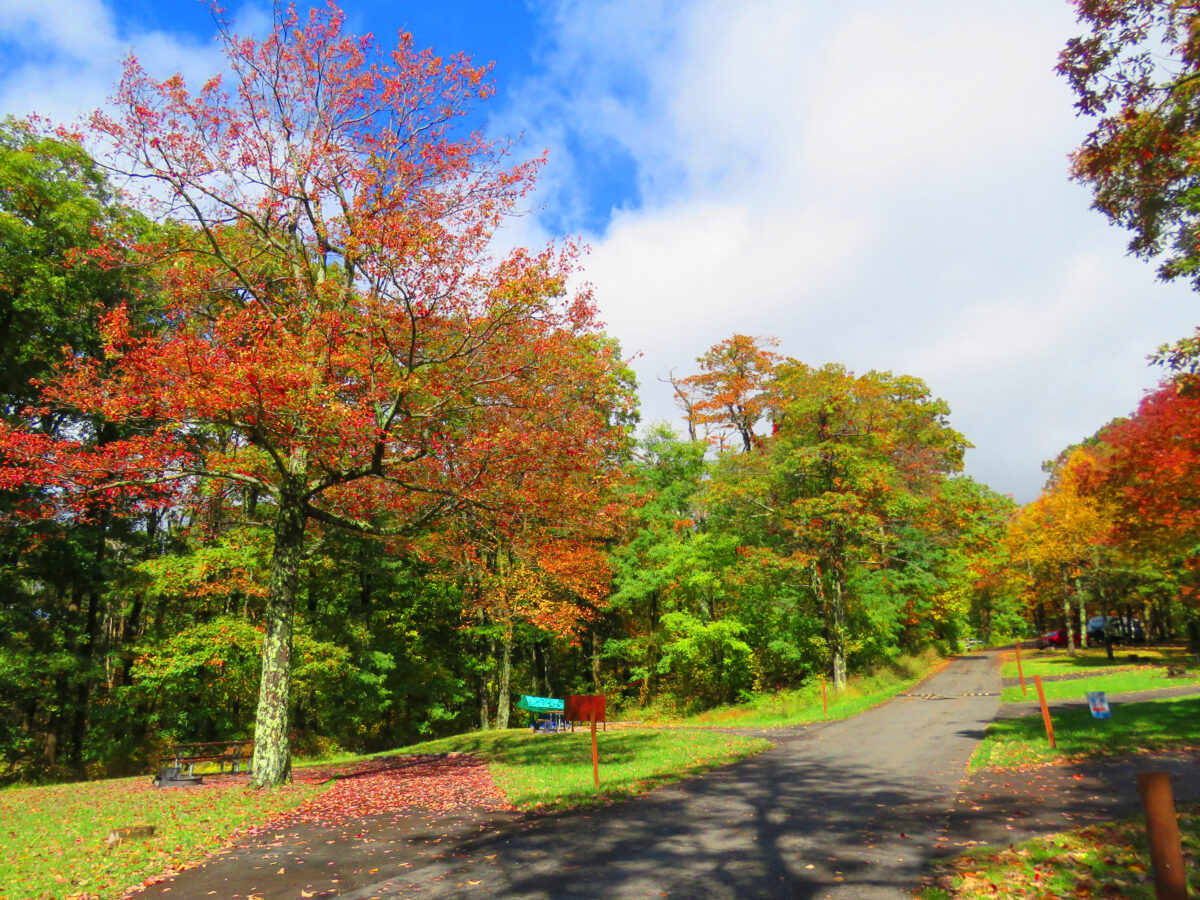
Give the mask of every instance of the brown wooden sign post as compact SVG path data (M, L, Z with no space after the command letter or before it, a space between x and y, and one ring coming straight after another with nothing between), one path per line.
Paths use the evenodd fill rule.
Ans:
M596 726L598 721L606 723L606 699L604 695L569 695L564 702L564 718L572 723L572 730L575 722L589 721L590 727L593 769L595 788L599 790L598 748Z
M593 711L590 721L590 728L594 781L595 787L598 791L600 785L599 781L598 760L598 751L596 721L595 713Z
M1178 823L1169 774L1165 772L1143 772L1138 774L1138 787L1145 813L1151 860L1154 871L1157 900L1188 900L1188 892Z
M822 689L823 713L827 716L828 711L827 696L827 683L823 675L821 681Z
M1056 750L1056 744L1051 716L1046 699L1040 675L1035 675L1034 680L1039 699L1045 728L1050 748Z
M564 701L564 719L572 724L573 729L575 722L584 723L589 722L594 712L597 721L605 725L604 730L606 730L606 697L602 695L568 695Z
M1018 670L1019 681L1023 692L1023 696L1028 696L1026 682L1023 674L1023 670L1021 658L1021 642L1018 638L1016 642L1016 662Z

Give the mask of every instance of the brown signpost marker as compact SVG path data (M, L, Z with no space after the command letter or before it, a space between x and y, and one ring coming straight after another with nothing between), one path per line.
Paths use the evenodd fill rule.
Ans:
M1040 703L1044 724L1048 739L1049 745L1051 749L1056 749L1056 744L1051 716L1046 699L1040 675L1035 675L1034 680Z
M564 719L572 724L572 730L575 722L585 723L589 721L594 713L597 721L602 722L606 731L606 695L568 695L564 701Z
M1020 683L1023 692L1023 696L1028 696L1027 685L1024 677L1020 651L1021 649L1021 643L1019 639L1016 642L1016 661Z
M1143 772L1138 774L1138 787L1145 813L1150 852L1155 878L1155 888L1157 900L1189 900L1182 854L1180 834L1169 774L1165 772Z
M572 723L572 731L576 722L590 722L593 769L595 787L599 789L597 726L598 721L606 723L606 697L602 695L568 695L564 702L564 718Z
M591 716L590 723L592 754L594 781L597 791L600 785L599 781L598 762L598 751L596 721L595 711L593 711Z
M823 675L821 680L822 690L823 712L827 717L828 710L827 695L827 684Z

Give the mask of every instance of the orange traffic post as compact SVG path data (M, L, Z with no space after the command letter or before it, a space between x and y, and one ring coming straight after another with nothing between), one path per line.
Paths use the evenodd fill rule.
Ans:
M827 717L828 712L827 689L827 683L825 678L823 675L821 679L822 690L823 712Z
M1021 650L1021 643L1019 638L1016 642L1016 661L1020 683L1023 692L1023 696L1028 696L1027 685L1023 673L1023 669L1020 650Z
M1040 675L1035 675L1034 680L1039 699L1045 728L1050 748L1056 750L1056 744L1051 716L1046 699Z
M598 791L600 785L598 767L598 753L596 721L596 715L593 709L590 719L590 723L592 754L595 787Z
M1138 787L1145 813L1151 860L1154 871L1156 900L1189 900L1178 823L1169 774L1165 772L1143 772L1138 774Z

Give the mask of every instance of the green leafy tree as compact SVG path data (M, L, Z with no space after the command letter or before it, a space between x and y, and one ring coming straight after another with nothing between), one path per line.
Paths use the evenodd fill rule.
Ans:
M102 313L124 304L143 305L153 298L135 292L136 279L121 249L149 233L149 224L119 201L101 169L76 142L41 134L27 123L10 118L0 121L0 357L6 362L0 371L0 411L10 420L41 397L32 381L46 379L66 346L75 355L98 357L102 348L98 322ZM50 407L39 421L44 428L54 428L68 412Z
M123 305L134 319L145 323L153 314L157 301L142 269L129 264L131 245L153 234L150 225L118 200L99 166L72 140L45 136L28 123L7 119L0 122L0 359L0 421L25 423L44 437L70 436L94 446L120 436L109 420L39 396L37 383L51 378L64 350L74 358L102 362L99 322L105 313ZM155 517L120 522L115 515L121 505L97 498L90 503L84 521L70 525L58 518L30 522L12 518L15 511L39 506L47 497L34 483L20 482L0 497L0 512L7 526L0 535L0 718L0 778L60 771L64 761L76 775L84 773L89 726L97 705L96 690L106 691L105 657L114 634L102 628L106 619L127 620L109 590L123 567L149 544L157 527Z
M837 364L815 368L790 360L779 367L771 389L777 405L772 414L776 433L760 453L725 457L714 474L711 494L725 521L752 542L771 550L796 587L807 586L822 624L829 669L836 687L845 684L848 654L853 648L847 618L861 609L862 594L856 591L857 578L864 569L883 566L899 540L895 523L910 520L938 489L944 477L960 468L966 441L945 422L948 410L919 379L878 372L857 376Z
M700 495L708 469L702 443L681 441L668 427L656 426L643 438L632 472L629 533L609 555L613 571L612 605L619 624L618 635L606 643L606 656L628 672L628 682L637 684L642 703L658 692L668 692L680 703L731 701L745 685L746 657L745 626L736 620L736 604L727 577L733 571L735 538L729 534L715 533L707 527Z

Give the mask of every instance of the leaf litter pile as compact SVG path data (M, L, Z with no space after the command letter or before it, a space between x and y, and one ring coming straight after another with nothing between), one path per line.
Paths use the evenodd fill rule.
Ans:
M1077 898L1103 898L1107 900L1153 900L1155 895L1143 820L1138 818L1119 822L1094 825L1020 843L1001 849L981 847L939 865L936 873L927 879L920 896L924 900L979 900L983 898L1021 898L1025 900L1073 900ZM1200 891L1196 867L1200 857L1200 806L1188 805L1180 808L1179 821L1185 865L1190 874L1190 892Z
M250 834L305 824L333 827L364 818L393 812L420 809L436 815L477 810L495 811L512 809L494 782L484 762L471 755L422 754L411 756L377 758L359 763L348 769L341 767L319 767L296 770L294 781L310 784L321 784L336 778L332 788L295 809L281 814L261 827L250 829Z
M194 893L261 900L264 896L324 897L372 884L387 890L406 880L404 876L417 862L463 855L450 846L455 837L483 827L514 809L494 783L483 760L467 754L451 753L381 757L346 766L323 766L295 770L294 779L298 785L333 785L294 809L283 811L230 837L216 854L200 866L213 871L187 873L174 887ZM165 893L169 886L147 886L149 895Z
M310 767L294 771L294 781L300 785L333 785L301 805L241 830L227 841L219 854L241 854L269 864L253 868L295 878L303 896L313 896L324 885L337 891L372 880L383 867L393 870L411 868L413 863L403 858L441 857L435 846L434 850L404 849L410 838L422 845L440 845L453 828L448 824L482 820L513 809L496 786L484 762L475 756L452 753L380 757L349 765ZM346 843L355 843L362 867L344 871L340 867ZM233 846L244 841L249 848Z

